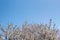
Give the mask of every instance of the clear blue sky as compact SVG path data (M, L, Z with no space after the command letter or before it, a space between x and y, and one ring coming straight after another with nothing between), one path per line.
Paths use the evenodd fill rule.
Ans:
M53 20L53 23L57 23L55 24L59 27L57 28L60 28L60 0L0 0L0 23L3 25L5 25L9 23L10 22L14 24L16 24L21 25L24 21L28 21L28 23L48 23L51 16Z

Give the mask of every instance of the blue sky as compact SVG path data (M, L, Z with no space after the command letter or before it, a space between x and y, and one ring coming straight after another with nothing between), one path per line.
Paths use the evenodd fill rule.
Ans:
M0 23L3 25L5 25L11 22L11 23L15 24L20 25L25 21L28 21L28 23L48 23L51 16L53 20L53 23L56 23L57 27L60 28L60 0L0 0Z

